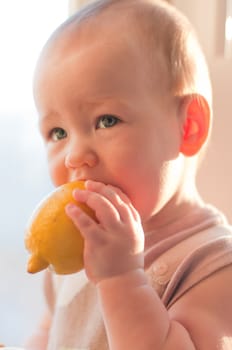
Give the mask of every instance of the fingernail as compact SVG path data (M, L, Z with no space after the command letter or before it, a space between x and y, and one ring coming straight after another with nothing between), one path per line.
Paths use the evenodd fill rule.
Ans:
M65 209L67 213L69 213L73 212L77 210L77 206L74 204L70 203L66 205Z
M77 195L83 191L83 190L78 189L74 189L72 194L73 194L74 199L76 196Z

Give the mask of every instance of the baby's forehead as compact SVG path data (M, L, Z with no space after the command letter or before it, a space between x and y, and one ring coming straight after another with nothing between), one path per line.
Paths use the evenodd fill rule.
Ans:
M91 50L95 49L99 51L98 54L103 56L112 52L112 67L116 59L120 62L124 60L137 60L144 70L144 74L148 75L152 81L156 81L157 71L161 75L158 77L169 85L169 76L166 58L159 44L154 51L155 39L149 38L149 27L145 20L145 15L141 21L136 11L129 9L125 16L122 11L112 8L99 12L93 12L87 16L80 16L78 13L65 22L62 26L57 29L48 42L42 55L42 63L51 66L58 61L71 59L71 56L84 51L91 54ZM139 0L136 4L140 4Z
M114 12L113 8L99 13L93 14L84 19L77 17L67 21L57 30L50 40L50 44L60 52L65 54L66 50L74 47L78 48L90 45L94 45L94 43L104 46L104 42L106 44L105 49L112 50L112 46L120 50L123 46L134 51L134 52L139 51L144 57L144 65L148 62L151 57L160 56L164 56L162 45L157 45L154 51L156 35L145 20L134 14L129 11L125 16L119 11ZM163 61L164 61L166 57L162 57Z
M79 37L79 31L71 31L67 30L57 37L55 41L51 43L45 52L45 56L41 64L45 66L43 70L46 75L49 70L59 74L63 69L63 74L67 73L66 67L75 65L78 78L78 72L91 72L92 76L101 77L102 84L106 78L125 69L131 71L143 80L145 76L150 77L150 68L147 62L147 57L137 44L137 42L133 40L133 36L129 35L119 36L114 36L110 35L106 36L102 36L101 33L97 33L94 38L88 33L83 32ZM155 78L156 75L158 81L161 77L157 75L160 71L159 61L154 59L154 63L156 60L156 72L153 72Z
M101 76L102 83L108 77L115 73L114 71L119 71L124 69L131 70L138 76L138 82L141 75L141 82L146 76L149 80L160 82L160 89L165 80L163 74L167 74L166 67L163 58L157 52L156 57L153 57L154 69L148 63L147 54L141 48L136 37L133 32L128 31L122 36L117 36L118 28L109 25L107 35L103 35L100 31L92 35L93 28L84 27L80 28L72 28L68 27L57 36L49 49L49 61L46 57L44 61L47 67L61 67L62 63L66 64L75 61L78 67L77 72L80 71L79 68L84 68L84 70L90 72L97 77Z
M114 26L107 25L108 30L107 35L103 35L103 27L92 36L92 29L89 22L89 26L77 27L68 25L56 34L48 44L41 62L34 85L34 91L38 97L41 93L44 97L44 87L52 86L56 88L53 95L57 94L59 85L65 87L65 91L79 91L76 94L77 99L84 101L87 96L109 96L122 99L132 95L135 90L142 89L140 96L145 93L149 94L154 85L151 84L156 81L156 91L158 86L159 95L164 91L166 80L160 74L160 62L157 60L155 65L156 69L151 77L150 67L147 63L147 56L138 44L138 39L134 40L134 33L131 34L128 29L123 36L116 35L119 29ZM74 101L74 94L72 98Z

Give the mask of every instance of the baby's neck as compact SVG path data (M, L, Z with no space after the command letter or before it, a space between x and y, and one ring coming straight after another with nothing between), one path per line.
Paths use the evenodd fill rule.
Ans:
M192 215L192 213L200 211L205 207L204 203L196 189L188 192L183 193L179 193L172 198L158 213L151 217L148 221L143 224L145 235L149 235L150 232L156 231L157 234L156 237L157 242L166 238L167 238L175 232L177 228L183 224L185 220L184 218ZM176 229L173 228L176 227Z

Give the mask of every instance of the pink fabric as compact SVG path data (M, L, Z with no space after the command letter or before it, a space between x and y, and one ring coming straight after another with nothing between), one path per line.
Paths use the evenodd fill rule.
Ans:
M147 270L148 277L153 288L157 291L165 306L168 308L178 299L192 287L218 270L232 263L232 229L228 226L219 225L217 226L211 227L185 239L159 256Z
M218 270L232 263L232 228L227 225L224 216L212 207L207 207L192 212L174 224L157 231L146 233L145 265L148 278L152 286L156 290L167 309L178 299L192 287ZM48 349L53 350L102 350L109 349L98 302L95 288L86 278L84 271L80 273L63 277L53 275L46 281L46 293L49 305L53 313L53 320ZM162 235L162 230L170 237L156 244L157 235Z

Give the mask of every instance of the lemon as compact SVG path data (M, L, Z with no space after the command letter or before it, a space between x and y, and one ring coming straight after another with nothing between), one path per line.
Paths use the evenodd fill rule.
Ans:
M94 219L94 212L84 204L75 201L72 195L74 188L85 190L84 181L75 181L63 185L57 188L53 191L40 202L33 213L26 228L25 243L26 248L31 253L26 270L31 273L36 273L50 266L57 274L70 274L80 271L83 267L83 255L84 241L79 231L65 212L65 206L69 203L74 203Z

